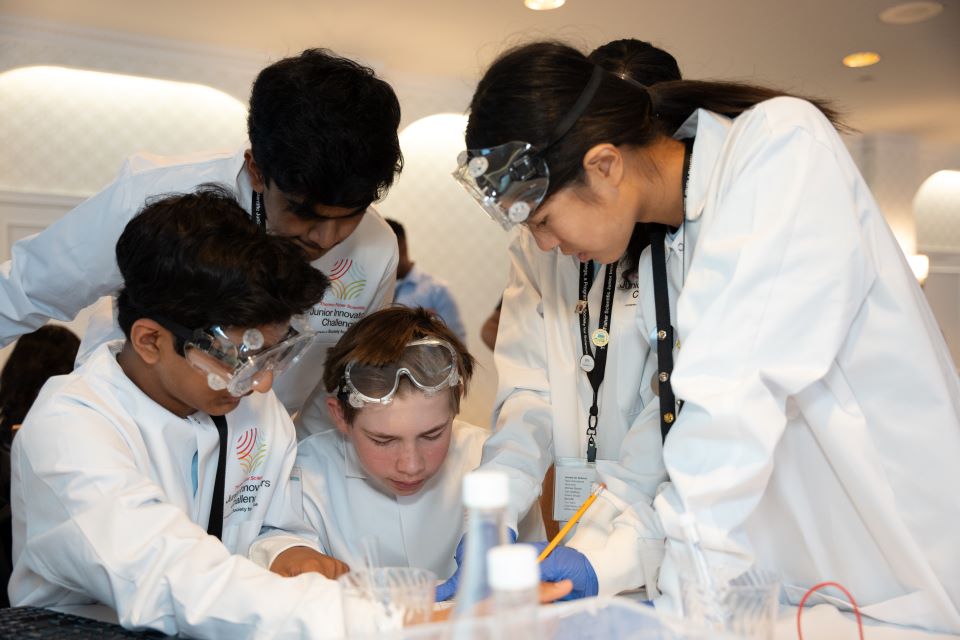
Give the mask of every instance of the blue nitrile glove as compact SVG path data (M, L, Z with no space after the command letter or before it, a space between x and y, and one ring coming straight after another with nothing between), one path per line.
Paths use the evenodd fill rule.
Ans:
M573 587L572 592L560 600L570 600L598 595L598 579L594 569L584 554L570 547L558 546L553 550L549 556L540 563L541 579L546 582L558 582L565 579L573 581ZM532 543L539 554L549 544L546 542Z
M461 537L455 551L455 560L457 567L453 575L443 583L437 586L436 591L436 601L439 602L449 600L454 597L458 586L461 568L461 564L465 547L466 534ZM507 528L507 537L510 544L515 543L518 537L517 532L510 528Z

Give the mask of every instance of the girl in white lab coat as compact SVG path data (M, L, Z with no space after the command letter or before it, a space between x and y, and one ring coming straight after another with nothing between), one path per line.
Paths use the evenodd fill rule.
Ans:
M692 515L716 580L731 579L753 565L779 571L794 603L809 586L835 579L853 592L866 614L886 621L960 632L960 549L949 536L960 527L960 506L953 490L960 482L960 387L940 332L905 259L835 129L833 112L823 105L744 85L683 81L643 87L596 68L577 50L558 43L533 43L506 53L489 68L474 95L458 177L504 226L524 222L540 248L606 263L621 257L637 221L662 225L639 263L640 281L653 283L637 307L638 330L659 352L651 419L660 426L668 481L652 495L626 500L590 559L600 584L623 585L627 573L636 585L657 579L641 562L644 539L665 535L669 546L658 579L664 608L675 603L685 537L681 515ZM590 340L599 347L609 336L594 330ZM626 466L632 450L625 445L620 462Z
M609 309L603 305L607 266L579 262L576 256L539 250L532 234L523 226L509 247L511 269L503 300L495 357L498 379L494 434L484 445L483 464L503 470L511 477L510 515L524 512L538 497L546 469L558 461L552 513L542 514L564 522L583 498L566 494L571 485L569 474L600 481L617 490L603 493L578 526L568 546L583 550L594 565L600 562L597 549L588 548L596 528L604 531L610 516L633 492L651 495L665 478L658 425L628 433L642 410L657 399L647 382L656 369L656 358L649 358L647 339L636 331L636 307L649 282L638 282L635 263L647 241L648 225L637 223L624 258L609 266L613 287ZM610 42L591 53L590 60L613 73L647 85L681 79L678 63L669 53L643 41L628 39ZM588 342L585 351L583 335L601 328L602 318L608 317L609 342L603 361L597 356L599 349ZM636 570L619 575L604 574L604 592L616 592L633 586ZM655 571L662 555L662 537L647 540L646 563ZM588 464L590 415L597 409L597 423L593 437L596 466ZM616 464L626 446L631 453L627 465ZM580 298L584 299L583 314L573 314ZM592 268L594 279L580 280Z
M463 529L461 478L479 465L482 446L490 432L455 418L473 371L474 359L441 319L423 309L395 306L373 313L353 325L328 354L323 381L329 394L327 405L337 429L313 435L300 443L297 465L303 490L304 519L318 532L321 546L331 555L354 564L362 561L365 537L377 545L382 565L427 568L443 579L454 571L454 552ZM520 539L542 540L544 536L541 514L536 507L520 527Z

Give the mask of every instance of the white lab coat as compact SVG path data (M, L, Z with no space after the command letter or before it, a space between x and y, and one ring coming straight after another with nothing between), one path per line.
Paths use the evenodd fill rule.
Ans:
M545 470L559 457L586 458L587 418L594 394L586 374L578 365L582 353L579 318L575 310L579 294L579 260L556 251L540 252L531 234L523 227L509 248L513 264L504 294L495 353L499 382L494 419L497 431L484 446L483 467L503 470L510 476L511 516L514 520L538 499ZM657 405L648 381L656 371L656 357L648 358L649 348L646 337L636 333L636 306L648 282L633 281L623 288L622 272L618 272L604 382L600 387L597 473L608 489L586 514L569 545L585 553L597 572L602 595L642 586L642 575L606 551L612 519L631 503L651 502L656 489L664 479L659 424L645 423L631 431L631 426L646 405ZM604 280L604 266L596 266L594 282L589 292L590 332L598 327ZM662 554L662 535L650 534L644 557L653 572L659 565ZM643 518L654 518L650 508L640 518L643 533L658 528L642 526Z
M0 266L0 344L6 344L18 335L33 330L51 318L68 320L103 296L113 296L123 284L115 259L115 244L129 220L142 208L149 197L165 194L189 192L204 183L218 183L233 193L246 211L251 209L252 191L242 151L171 158L142 154L129 157L113 183L69 212L43 232L17 242L12 249L12 260ZM332 278L333 284L322 301L308 312L311 323L321 334L317 344L305 353L300 363L278 379L274 391L292 413L314 399L311 394L321 377L326 351L356 319L391 302L393 295L398 257L395 235L372 207L352 234L312 265ZM77 359L80 363L103 342L124 337L113 320L112 303L103 300L92 318ZM319 417L326 419L325 406Z
M360 463L353 445L336 430L317 434L300 442L297 464L303 490L303 518L318 534L321 547L329 554L353 565L362 564L363 554L362 539L366 536L374 537L378 542L381 563L387 566L408 566L432 570L441 580L449 577L455 570L454 553L463 531L462 478L479 465L483 443L490 433L485 429L455 419L449 453L440 469L417 494L410 496L394 496L371 483ZM519 540L524 541L544 540L545 534L538 504L534 506L519 526Z
M114 356L122 343L107 343L74 373L49 380L14 441L12 453L13 572L9 587L11 604L49 607L100 602L112 607L125 627L145 627L198 638L283 637L331 637L343 633L338 586L318 574L282 579L243 557L260 533L308 536L292 538L296 544L315 547L315 538L292 508L289 478L296 454L295 431L287 413L272 393L247 396L227 417L229 436L225 482L223 543L206 533L218 457L218 433L210 417L201 413L180 419L150 399L122 372ZM196 452L197 490L193 491L192 462Z
M835 580L850 590L864 613L880 620L960 633L960 499L960 386L940 331L895 239L835 130L811 104L788 97L764 102L732 121L701 109L683 128L680 135L696 134L688 192L686 231L690 231L679 299L674 296L680 348L673 377L675 393L686 402L663 448L670 480L654 504L669 542L659 585L670 597L657 604L670 608L678 595L678 571L687 556L679 515L686 510L695 516L712 571L728 579L753 564L780 572L792 603L818 581ZM655 323L652 304L638 311L639 332L646 335ZM649 278L649 255L641 263Z

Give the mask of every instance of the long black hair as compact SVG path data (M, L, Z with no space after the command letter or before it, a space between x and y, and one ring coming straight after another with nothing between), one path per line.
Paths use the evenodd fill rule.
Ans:
M789 94L773 89L740 83L681 80L661 82L647 86L610 73L604 75L589 106L567 133L547 149L545 158L550 169L550 183L546 197L569 185L581 182L583 178L582 158L590 148L601 143L643 147L663 136L671 136L698 107L733 118L762 101ZM557 124L566 114L586 86L595 66L582 52L561 42L545 41L522 45L501 55L486 71L472 98L466 134L467 148L489 147L521 139L535 145L548 143ZM837 113L827 104L816 99L804 98L819 108L834 125L842 128ZM635 268L636 257L627 267Z
M635 39L619 39L602 45L589 54L588 60L618 76L648 86L664 82L681 80L682 76L679 65L674 56L648 42ZM650 225L646 223L636 223L622 261L624 268L620 270L622 286L627 288L631 286L630 282L634 277L641 252L650 242Z

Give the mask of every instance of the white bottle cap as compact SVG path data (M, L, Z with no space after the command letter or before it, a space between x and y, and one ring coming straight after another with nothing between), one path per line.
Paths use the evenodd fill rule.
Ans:
M509 492L507 475L501 471L487 470L470 472L464 477L463 486L463 503L468 508L491 509L498 508L503 508L507 506Z
M489 580L491 588L495 590L515 591L536 588L540 581L540 575L536 551L533 546L526 544L512 544L494 547L488 552L487 559Z

